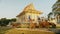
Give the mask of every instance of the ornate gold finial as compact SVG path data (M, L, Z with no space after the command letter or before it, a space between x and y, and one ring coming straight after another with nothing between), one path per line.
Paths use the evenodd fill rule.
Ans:
M25 7L24 10L24 11L31 10L35 10L33 3L31 3Z

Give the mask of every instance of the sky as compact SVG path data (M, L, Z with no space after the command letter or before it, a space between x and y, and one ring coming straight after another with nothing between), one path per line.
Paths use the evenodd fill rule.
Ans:
M43 16L47 16L49 12L50 13L52 10L52 8L53 4L58 0L0 0L0 18L15 18L25 7L31 3L33 3L35 8L35 9L40 11L40 10L44 13L40 15Z

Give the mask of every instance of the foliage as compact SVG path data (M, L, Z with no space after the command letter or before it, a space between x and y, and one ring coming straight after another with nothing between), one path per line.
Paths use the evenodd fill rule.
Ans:
M13 21L14 22L17 20L15 18L9 19L5 18L1 18L0 21L0 26L5 26L9 24L9 22Z
M16 22L16 18L12 18L11 21Z
M56 16L56 14L60 15L60 12L54 12L55 14Z
M6 27L2 26L4 27L0 27L0 34L5 34L5 30L6 31L8 30L13 28L9 27Z
M52 14L53 16L53 13L51 11L48 15L48 17L49 19Z

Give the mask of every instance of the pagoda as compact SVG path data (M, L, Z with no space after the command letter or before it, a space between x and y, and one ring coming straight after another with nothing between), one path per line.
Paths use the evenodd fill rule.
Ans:
M20 14L16 16L17 18L17 22L20 23L30 23L30 19L33 20L37 23L38 16L39 18L41 13L42 15L42 12L35 9L35 8L31 2L31 4L27 5L24 9Z

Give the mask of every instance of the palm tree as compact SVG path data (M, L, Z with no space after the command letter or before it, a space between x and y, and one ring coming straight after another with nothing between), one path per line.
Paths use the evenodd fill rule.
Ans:
M48 19L49 21L49 17L50 19L53 14L51 11L48 15Z
M60 17L60 12L58 11L54 12L56 14L54 15L57 19L58 24L59 23Z

